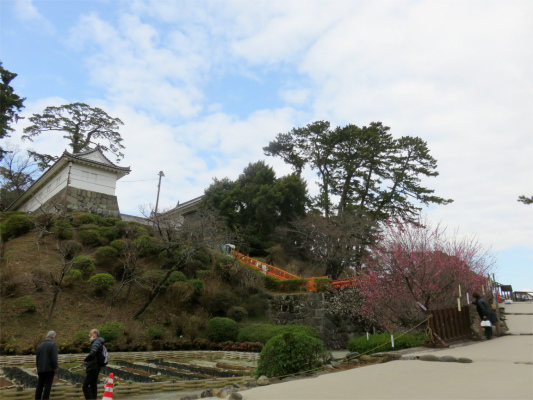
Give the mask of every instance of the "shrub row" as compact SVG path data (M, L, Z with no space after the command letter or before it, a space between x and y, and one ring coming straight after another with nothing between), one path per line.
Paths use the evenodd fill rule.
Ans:
M425 332L418 332L413 334L407 334L400 336L394 337L394 342L395 346L394 349L389 341L391 341L391 333L385 333L370 335L369 340L367 340L366 335L351 339L348 343L347 349L351 352L358 352L362 354L372 354L377 352L392 351L421 346L425 341Z
M131 352L146 351L150 350L155 351L166 350L173 351L196 350L213 350L230 351L253 352L260 352L263 347L263 343L242 342L242 343L230 341L222 342L213 342L203 339L192 340L186 339L180 339L176 341L165 341L155 340L148 344L144 343L132 343L128 344L110 343L106 342L106 348L110 351ZM87 340L83 342L78 341L70 342L66 341L58 343L58 354L72 354L85 353L90 350L90 342ZM10 344L1 344L0 349L0 355L34 355L36 349L34 345L22 346Z

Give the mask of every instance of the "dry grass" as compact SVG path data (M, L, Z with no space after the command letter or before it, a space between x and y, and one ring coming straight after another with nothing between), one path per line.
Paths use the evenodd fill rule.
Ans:
M96 296L87 282L79 282L70 287L61 290L51 323L46 321L53 294L49 287L43 286L43 291L36 291L36 287L31 280L31 273L37 266L39 270L51 270L59 264L55 238L51 236L46 237L43 244L37 248L34 233L8 241L5 245L5 252L0 270L3 284L4 279L17 282L16 288L11 295L2 293L0 308L1 339L23 347L32 344L40 343L49 329L57 331L59 341L74 341L76 332L83 330L87 331L109 321L117 321L125 324L127 337L123 340L148 341L147 328L151 326L168 326L172 322L169 312L170 306L163 295L156 298L145 313L136 321L131 320L136 310L142 306L146 299L146 291L134 285L127 303L124 299L126 289L119 296L113 307L109 307L109 294L102 296ZM37 312L27 313L15 305L15 300L26 295L34 296ZM109 266L97 266L96 273L111 272ZM96 249L89 247L85 247L82 254L91 255ZM147 262L144 268L157 268ZM169 328L166 336L172 336L173 329ZM176 311L185 311L183 307Z

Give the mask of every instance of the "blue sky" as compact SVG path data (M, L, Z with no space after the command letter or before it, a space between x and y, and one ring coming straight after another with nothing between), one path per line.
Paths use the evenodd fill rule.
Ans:
M121 165L131 166L133 172L118 183L117 193L122 213L139 214L139 206L155 203L158 171L165 171L159 207L168 208L202 194L214 177L235 179L247 164L264 158L282 176L291 170L279 160L264 157L262 150L277 134L319 119L331 121L332 125L363 124L381 120L396 137L407 135L423 137L438 163L439 176L423 182L442 197L455 199L454 203L425 210L427 217L467 236L474 236L497 255L496 279L517 289L533 289L533 207L516 202L517 195L533 193L533 28L531 21L533 4L530 0L441 2L429 1L257 1L105 0L81 1L1 0L0 55L5 68L20 75L12 83L19 95L26 97L24 116L40 112L47 106L81 101L102 108L125 123L121 131L126 149ZM32 143L17 141L28 120L19 121L10 143L58 155L67 147L60 135L51 134ZM315 176L307 170L310 191L316 193Z

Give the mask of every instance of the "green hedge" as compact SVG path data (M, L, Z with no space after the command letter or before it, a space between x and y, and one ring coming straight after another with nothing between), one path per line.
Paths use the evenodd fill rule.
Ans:
M419 333L401 335L400 333L394 335L394 341L396 347L392 348L391 342L391 334L389 333L373 334L369 336L369 340L367 340L366 335L351 339L348 343L347 347L350 352L356 352L368 354L379 352L398 350L421 346L425 341L425 332L417 332Z
M276 325L259 323L257 324L250 324L240 329L238 337L238 342L259 342L264 344L273 337L282 333L291 332L303 333L316 338L320 338L318 331L312 327L301 325Z
M114 285L115 281L114 277L109 274L105 273L101 273L93 276L89 279L88 283L94 288L95 292L100 294L108 290Z

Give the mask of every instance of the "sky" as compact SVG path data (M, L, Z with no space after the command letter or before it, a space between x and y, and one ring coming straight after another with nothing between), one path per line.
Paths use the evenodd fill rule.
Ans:
M46 106L83 102L102 109L125 122L120 131L126 147L120 166L131 166L132 172L117 183L117 193L121 213L140 215L139 207L155 205L159 170L164 172L158 209L167 209L203 194L215 177L235 180L248 163L264 159L281 177L292 170L280 160L265 156L262 150L276 135L318 120L329 120L333 126L366 125L377 120L390 127L393 137L418 136L424 140L438 164L439 176L422 180L439 197L455 199L451 205L424 208L423 213L432 221L447 226L449 230L477 240L496 255L495 280L519 290L533 290L533 207L517 202L518 195L533 195L533 4L528 0L403 1L277 0L234 1L132 0L0 0L0 59L6 69L19 74L12 84L17 94L26 98L23 117L42 112ZM60 133L49 133L32 142L18 140L29 120L19 120L10 139L11 144L58 156L68 147ZM305 170L310 194L317 194L316 174Z

